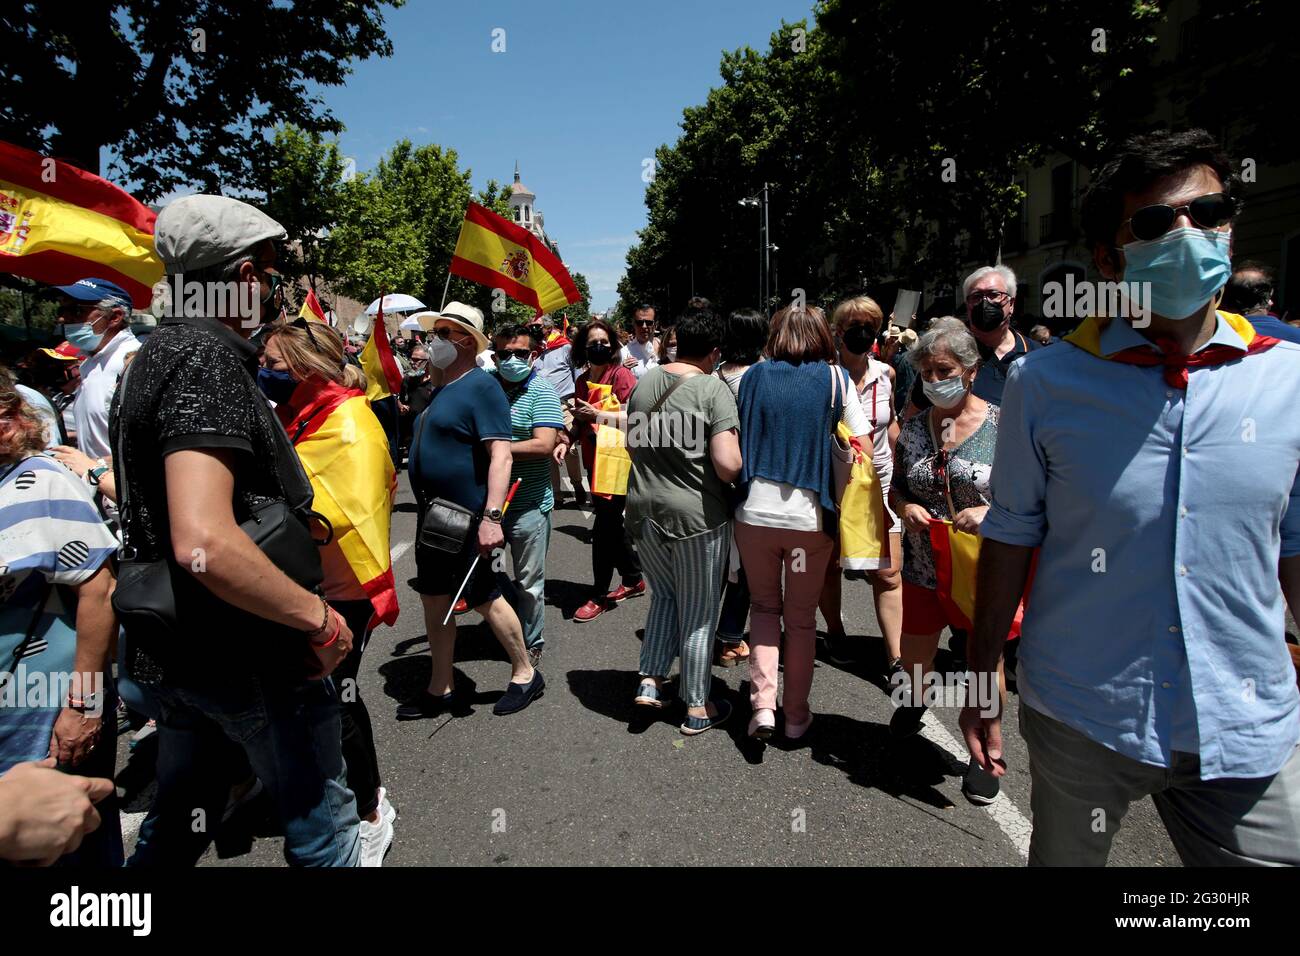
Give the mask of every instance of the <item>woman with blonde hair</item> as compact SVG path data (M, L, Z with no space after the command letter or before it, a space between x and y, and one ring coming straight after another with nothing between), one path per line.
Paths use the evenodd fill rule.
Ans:
M834 309L831 323L836 337L840 364L850 377L871 426L871 459L880 483L887 538L884 542L887 564L870 572L875 608L885 646L886 668L890 673L901 667L902 591L902 525L887 501L892 478L894 453L898 430L893 399L894 369L870 354L884 322L883 311L873 299L864 295L842 300ZM826 651L832 663L849 663L850 653L841 614L842 575L837 561L829 562L820 607L827 624Z
M271 326L264 336L265 350L257 384L276 405L276 414L287 431L314 489L313 507L331 525L329 541L321 549L325 599L342 616L356 637L353 650L334 671L333 681L340 690L342 741L349 786L356 795L361 823L361 866L380 866L393 837L394 811L381 784L369 714L360 696L357 676L361 657L374 625L395 623L398 610L389 549L390 518L396 479L387 437L366 398L364 372L345 360L344 342L338 333L324 323L300 319Z
M735 537L751 593L751 737L766 739L774 733L780 640L784 623L784 735L792 741L804 736L812 722L809 704L815 653L815 616L827 564L834 554L838 512L833 489L830 443L834 428L843 420L853 436L867 436L871 429L845 373L835 365L836 347L823 312L819 308L790 305L773 316L764 361L750 367L740 382L739 397L743 501L735 512Z

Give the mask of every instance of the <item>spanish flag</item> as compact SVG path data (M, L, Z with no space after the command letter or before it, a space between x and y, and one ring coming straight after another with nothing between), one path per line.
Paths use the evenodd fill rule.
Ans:
M162 278L165 267L155 253L153 236L156 214L120 188L83 170L0 140L0 271L55 285L70 284L92 275L114 281L129 293L136 308L147 309L153 300L152 286Z
M377 620L391 626L397 619L398 609L389 540L392 503L396 487L396 476L389 452L388 439L361 391L313 378L299 385L288 402L275 409L291 438L314 491L313 508L330 522L335 535L321 551L327 574L334 562L345 561L371 602Z
M310 321L313 320L327 323L327 319L325 313L318 300L313 290L309 290L299 314L300 317Z
M947 614L951 627L972 630L975 617L976 583L981 540L979 536L957 531L950 521L932 519L930 526L930 540L933 552L937 583L937 598ZM1016 611L1007 639L1011 640L1020 636L1026 599L1032 586L1038 555L1036 550L1021 601Z
M472 201L468 206L451 263L450 272L492 288L500 288L517 301L534 307L539 316L578 301L581 296L561 261L530 231L505 219Z
M382 307L383 293L381 292L379 310L372 327L370 336L361 354L361 364L367 378L366 397L371 403L396 394L400 394L402 381L401 372L393 355L384 321Z

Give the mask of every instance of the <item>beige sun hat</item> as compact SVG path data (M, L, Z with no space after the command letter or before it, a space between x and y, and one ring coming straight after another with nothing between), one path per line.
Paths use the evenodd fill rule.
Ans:
M477 351L481 352L491 347L490 343L483 330L483 314L478 308L456 301L447 304L433 321L451 321L467 332L473 335L478 346Z

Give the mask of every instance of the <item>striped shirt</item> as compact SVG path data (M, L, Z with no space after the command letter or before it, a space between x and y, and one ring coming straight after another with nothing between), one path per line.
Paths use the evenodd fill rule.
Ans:
M51 733L63 701L37 691L72 672L76 644L75 611L64 604L62 594L47 585L78 586L91 578L107 561L118 544L95 508L88 491L66 468L49 458L39 455L19 462L0 477L0 670L4 687L0 694L0 774L18 762L43 758L48 752ZM33 638L11 672L14 656L34 621Z
M502 381L511 412L512 442L527 441L534 437L533 430L539 426L564 430L563 413L556 389L534 371L522 382L516 385ZM552 510L554 502L550 474L550 457L539 457L524 460L516 459L512 465L511 483L518 479L521 483L510 505L511 510L537 509L545 513Z

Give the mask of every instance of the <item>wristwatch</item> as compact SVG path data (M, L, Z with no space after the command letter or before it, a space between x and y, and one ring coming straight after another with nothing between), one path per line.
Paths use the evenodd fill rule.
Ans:
M497 523L501 522L503 515L503 510L499 508L493 508L485 511L484 515L484 519Z
M94 486L98 486L103 475L110 470L103 458L98 460L97 465L86 472L86 478L90 485Z

